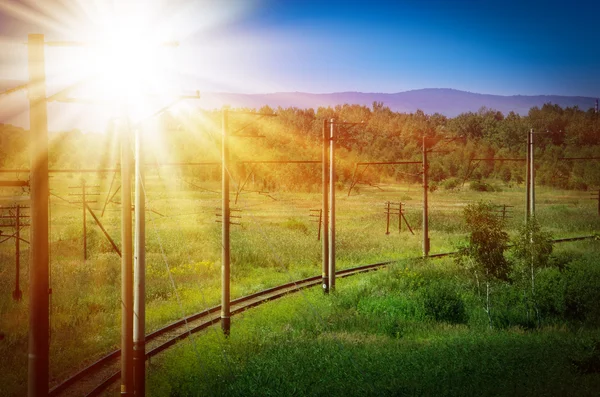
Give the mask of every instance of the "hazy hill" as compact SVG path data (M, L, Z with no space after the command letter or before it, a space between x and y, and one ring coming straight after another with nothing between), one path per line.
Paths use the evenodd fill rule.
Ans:
M465 112L476 111L482 107L498 110L505 114L513 111L525 116L531 107L540 107L546 103L558 104L562 107L578 107L584 111L594 107L596 99L590 97L545 95L531 96L507 96L480 94L450 89L429 88L396 93L378 93L344 92L324 94L317 94L297 92L289 92L252 94L201 92L201 99L194 102L197 106L210 109L217 108L227 104L236 107L258 108L267 105L273 108L282 107L314 108L350 104L357 104L371 107L374 101L383 103L394 111L410 113L420 109L428 114L439 113L452 117ZM49 124L52 131L77 128L84 130L101 130L106 128L98 124L105 124L102 120L105 115L99 110L94 112L94 117L89 117L89 111L86 111L87 117L76 117L77 113L87 109L85 105L51 103L49 107ZM11 95L0 96L0 123L12 124L27 128L28 124L27 99L26 94L22 91ZM16 86L18 81L0 81L0 91ZM59 112L61 117L52 117ZM69 120L68 126L61 124Z
M213 107L219 107L226 103L234 107L242 107L259 108L265 104L274 107L280 106L284 107L315 108L321 106L333 106L344 103L371 106L374 101L382 102L394 111L410 113L420 109L428 114L439 113L452 117L464 112L476 111L483 106L500 111L506 114L511 111L521 114L526 115L531 107L536 106L540 107L546 103L558 104L562 107L572 107L577 106L581 109L586 110L595 106L595 98L567 96L549 96L545 95L533 96L507 96L480 94L450 89L432 89L422 89L396 93L377 93L345 92L326 94L315 94L296 92L261 94L206 93L202 95L204 106Z

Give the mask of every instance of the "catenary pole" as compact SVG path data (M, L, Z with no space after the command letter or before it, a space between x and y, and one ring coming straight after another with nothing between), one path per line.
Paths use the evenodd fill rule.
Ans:
M135 134L135 238L134 279L134 312L133 335L133 354L134 384L135 396L145 396L145 277L146 273L145 248L145 202L146 198L144 182L144 178L143 135L138 127Z
M20 219L21 216L20 211L21 207L18 203L15 209L16 213L15 218L15 236L16 234L15 243L15 289L13 292L13 300L20 301L22 297L22 292L20 288L20 227L21 229Z
M329 159L330 133L328 129L328 121L326 118L323 122L323 133L322 166L322 218L323 222L322 247L322 259L323 263L322 272L322 285L324 293L329 293L329 202L328 198L329 192Z
M329 290L334 292L335 288L336 265L335 248L335 231L336 226L335 221L335 183L336 179L335 168L335 138L334 134L335 128L335 121L332 117L330 121L330 156L329 160L330 172L329 182L330 192L330 213L329 236L329 261L328 265L329 269L328 273L329 281Z
M86 198L86 183L85 179L82 178L82 208L83 212L82 216L83 222L82 228L83 232L83 251L84 261L87 261L87 234L86 221L87 219L86 214L87 210L86 205L87 205Z
M121 274L122 272L121 287L122 310L121 331L121 396L133 396L133 295L132 264L133 260L132 239L131 167L131 145L129 120L126 115L123 121L124 125L121 134L121 225L122 247Z
M224 108L222 112L222 272L221 324L222 331L225 335L229 335L230 331L230 211L229 192L230 188L229 177L229 153L228 130L228 109Z
M526 162L526 176L525 180L526 190L526 210L525 221L529 223L530 215L530 203L531 195L530 197L531 181L531 177L530 172L531 168L530 164L531 160L531 129L527 135L527 139Z
M428 170L427 147L427 142L425 134L423 137L422 149L423 171L423 257L427 258L429 255L430 245L428 229Z
M530 201L530 216L535 218L535 176L534 153L534 131L532 128L530 131L531 138L530 136L530 196L531 194Z
M28 395L32 397L47 396L48 392L49 360L49 255L48 246L49 228L48 203L49 191L48 168L48 144L44 36L40 34L29 34L28 39L28 66L29 78L28 87L30 114L30 169L30 193L31 197L30 222L30 272L28 371Z

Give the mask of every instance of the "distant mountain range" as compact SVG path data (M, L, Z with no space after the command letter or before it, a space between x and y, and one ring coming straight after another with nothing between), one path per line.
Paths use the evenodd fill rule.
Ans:
M480 94L450 89L434 89L422 89L396 93L377 93L345 92L325 94L316 94L296 92L290 92L263 94L201 93L203 106L213 107L217 108L225 104L237 107L259 108L265 105L275 108L279 106L285 107L312 108L332 106L343 104L357 104L371 107L374 101L381 102L393 111L411 113L419 109L428 114L438 113L451 117L470 111L474 112L484 107L500 111L506 115L511 111L525 116L530 108L548 103L557 104L564 108L577 106L584 111L594 107L596 98L575 96L540 95L536 96L507 96Z
M438 113L451 117L469 111L474 112L483 107L500 111L506 115L511 111L525 116L534 105L540 107L546 103L557 104L564 108L576 106L585 111L595 106L596 97L546 95L526 96L521 95L505 96L473 93L452 89L429 88L396 93L378 93L344 92L324 94L317 94L297 92L290 92L255 94L200 92L201 98L193 104L198 107L208 109L220 108L224 105L259 109L265 105L275 108L280 107L316 108L348 104L356 104L371 107L374 102L381 102L393 111L411 113L419 109L428 114ZM104 130L101 112L92 116L86 111L87 117L77 117L76 112L80 112L89 106L81 105L51 103L49 107L49 116L50 130L55 131L77 128L83 130ZM26 95L21 92L0 97L0 123L12 124L27 128L28 123ZM15 81L0 81L0 92L20 84ZM58 113L62 117L52 117ZM62 124L68 121L68 126Z

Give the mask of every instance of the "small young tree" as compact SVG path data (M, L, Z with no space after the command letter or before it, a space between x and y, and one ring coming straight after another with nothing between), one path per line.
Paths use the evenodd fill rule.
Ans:
M505 221L495 213L493 204L486 202L481 202L476 204L469 204L464 211L464 215L467 227L470 233L468 243L460 249L457 259L460 265L473 272L479 289L480 277L485 282L486 292L484 309L488 317L490 329L492 327L492 320L490 299L491 289L491 283L495 280L507 281L511 266L503 254L508 247L509 235L504 231Z
M535 277L540 268L548 266L548 261L553 249L553 243L550 233L543 230L535 217L533 217L520 228L519 232L514 241L513 250L515 256L521 263L529 275L531 287L531 298L536 314L537 321L539 327L541 319L535 293Z

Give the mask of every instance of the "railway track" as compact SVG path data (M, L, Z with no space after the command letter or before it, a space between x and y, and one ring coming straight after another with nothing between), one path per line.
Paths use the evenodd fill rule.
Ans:
M54 387L49 392L49 396L97 396L120 379L120 350L115 350L73 375ZM146 360L167 349L179 341L214 324L219 323L221 306L217 305L208 309L172 323L147 335L146 340ZM238 314L251 308L294 292L321 284L322 276L315 276L278 286L236 299L231 301L231 316ZM339 278L372 271L387 265L396 261L387 261L339 271L335 274Z
M64 396L97 396L120 379L120 350L115 350L53 387L49 392L49 397ZM146 360L169 348L179 341L214 324L220 322L220 314L221 306L219 305L177 321L146 335ZM251 308L300 290L321 284L322 276L314 276L288 283L248 295L231 301L231 316L238 314ZM376 270L397 261L391 260L343 270L336 272L336 277L341 278ZM596 236L583 236L570 238L554 239L555 243L578 241L596 238ZM454 254L454 252L429 255L432 259Z

